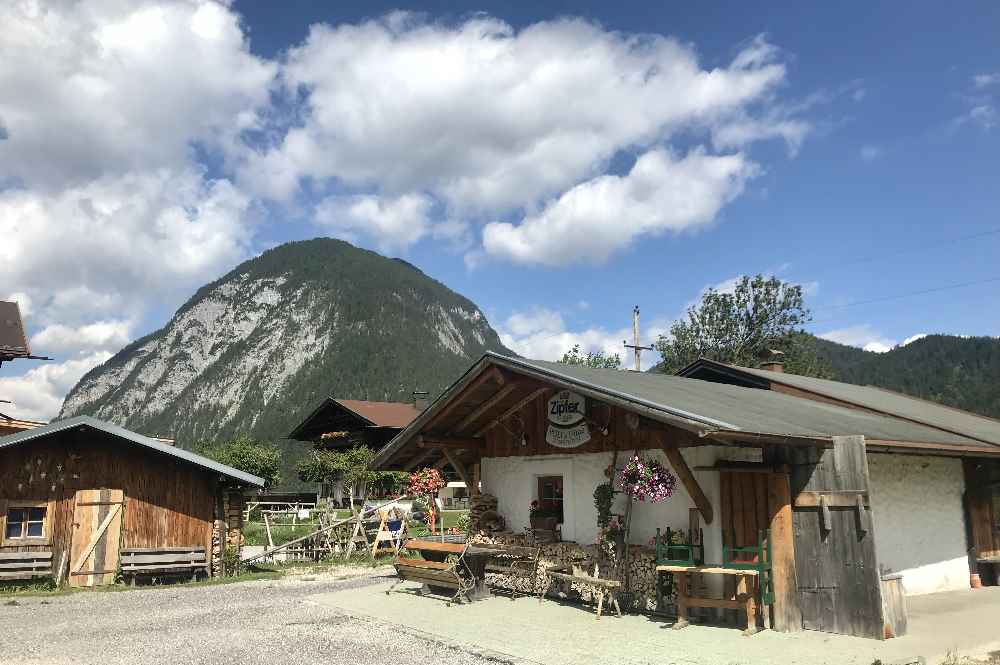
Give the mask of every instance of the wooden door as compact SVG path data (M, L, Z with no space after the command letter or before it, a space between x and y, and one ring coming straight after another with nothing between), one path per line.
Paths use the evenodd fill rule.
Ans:
M100 489L96 490L78 490L75 495L73 529L71 548L69 582L72 587L89 587L113 584L118 567L124 507L123 490Z
M732 547L757 547L760 532L766 532L770 527L770 514L768 500L768 490L771 474L764 470L758 472L748 469L720 471L720 525L722 529L724 545ZM730 599L736 595L738 581L735 577L726 575L723 583L725 596ZM759 593L758 581L754 579L752 593ZM756 561L743 560L748 564Z
M833 449L796 448L791 451L791 478L796 578L803 627L812 630L880 639L884 639L884 624L880 581L869 502L869 479L864 438L859 436L834 437Z

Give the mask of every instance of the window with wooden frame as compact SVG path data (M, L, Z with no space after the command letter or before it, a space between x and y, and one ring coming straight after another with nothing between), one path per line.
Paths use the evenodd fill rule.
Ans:
M49 544L52 513L51 503L46 501L28 501L8 500L3 507L3 546L16 546L45 545Z

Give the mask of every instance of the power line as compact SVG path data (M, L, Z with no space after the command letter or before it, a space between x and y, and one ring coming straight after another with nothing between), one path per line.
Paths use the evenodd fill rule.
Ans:
M987 236L1000 234L1000 228L996 228L967 235L941 239L931 244L911 247L889 252L839 263L832 267L840 267L884 260L888 258L912 253L939 249L943 245L957 244L964 241L983 237Z
M887 296L876 298L817 308L813 311L822 311L834 309L840 309L877 303L889 301L921 295L949 290L990 283L1000 282L1000 277L994 277L985 279L953 284L906 293Z

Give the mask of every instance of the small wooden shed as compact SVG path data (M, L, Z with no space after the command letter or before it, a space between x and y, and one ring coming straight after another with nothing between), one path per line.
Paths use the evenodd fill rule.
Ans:
M183 449L87 416L80 416L0 437L0 557L19 552L51 553L53 576L74 586L94 586L114 582L121 550L182 548L201 549L207 557L209 574L220 575L226 546L238 547L242 539L242 496L245 489L263 487L262 479Z

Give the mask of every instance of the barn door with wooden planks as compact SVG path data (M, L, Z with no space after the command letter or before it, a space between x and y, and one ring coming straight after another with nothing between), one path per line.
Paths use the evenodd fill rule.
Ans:
M796 448L791 451L791 481L796 575L803 627L812 630L880 639L885 638L880 575L876 554L869 497L869 478L864 436L833 437L833 448Z
M88 587L105 585L114 583L118 566L124 507L124 495L122 490L107 489L77 491L75 496L73 530L71 545L69 584L73 587Z
M749 468L736 470L725 470L720 473L721 508L720 519L724 545L732 547L754 547L758 545L759 534L770 529L771 515L768 504L768 493L770 474L765 470L756 472ZM724 592L728 598L736 594L737 580L727 574L724 581ZM755 579L755 593L760 593ZM753 563L747 559L746 563Z

